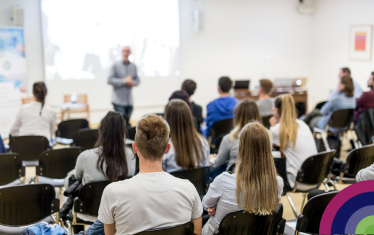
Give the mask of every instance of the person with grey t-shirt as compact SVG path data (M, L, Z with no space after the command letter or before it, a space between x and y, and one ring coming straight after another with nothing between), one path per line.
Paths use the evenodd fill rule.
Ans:
M261 117L270 116L272 115L272 110L274 99L270 97L270 94L273 87L273 83L270 80L266 79L262 79L258 82L260 82L260 85L258 91L259 99L260 100L256 101L258 108L260 112Z
M113 86L112 99L112 103L114 107L115 111L120 112L124 116L128 128L131 127L129 123L130 118L133 110L133 106L132 87L139 85L140 81L137 74L137 70L136 65L130 62L128 58L131 53L131 49L127 46L123 46L122 52L123 60L116 63L112 66L107 83Z
M359 182L369 180L374 180L374 164L372 164L372 165L366 168L361 170L357 173L356 178L357 182Z

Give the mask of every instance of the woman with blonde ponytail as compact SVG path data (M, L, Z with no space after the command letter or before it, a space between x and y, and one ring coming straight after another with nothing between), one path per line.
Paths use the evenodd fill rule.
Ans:
M242 210L259 215L269 215L276 209L279 203L283 189L283 179L277 175L271 150L271 146L269 136L267 129L257 122L253 122L245 125L239 136L239 149L236 166L234 174L230 174L225 172L215 178L215 180L210 184L209 189L202 202L205 209L211 217L205 225L202 234L207 235L217 234L220 222L229 213Z
M33 84L33 90L34 100L27 104L23 105L19 112L15 122L12 127L10 134L13 136L32 135L45 136L51 143L55 132L56 122L56 114L54 110L50 107L45 105L45 99L47 95L47 88L44 82L37 82Z
M281 95L276 98L274 102L273 112L273 116L270 120L271 128L270 128L273 138L273 144L279 147L279 149L287 159L288 180L291 187L293 187L296 179L297 173L305 159L313 155L317 154L317 150L313 136L308 126L304 122L297 119L294 98L290 95Z

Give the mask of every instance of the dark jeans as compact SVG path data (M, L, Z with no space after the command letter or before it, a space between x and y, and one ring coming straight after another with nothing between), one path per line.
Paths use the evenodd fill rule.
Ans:
M129 122L131 115L133 111L133 106L123 106L117 105L113 103L114 110L121 113L123 116L126 122L127 128L128 129L132 128L131 127L130 123Z
M312 131L313 131L314 127L317 127L318 122L321 118L323 116L320 111L319 109L315 109L307 115L304 119L303 121L309 126Z

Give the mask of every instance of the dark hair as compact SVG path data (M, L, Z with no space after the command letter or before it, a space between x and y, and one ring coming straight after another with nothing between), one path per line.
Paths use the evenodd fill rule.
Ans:
M219 79L219 87L221 88L222 92L229 92L232 87L232 81L228 76L224 76L220 78Z
M102 173L108 177L111 182L117 182L115 181L126 179L128 176L128 169L126 157L125 152L125 142L124 142L126 126L124 119L121 113L117 112L110 111L103 120L99 130L100 130L99 138L95 145L96 149L98 146L98 152L99 158L97 162L97 169ZM104 171L104 164L106 165L106 169Z
M341 69L343 73L347 73L350 77L351 73L351 72L349 68L347 67L345 67Z
M342 92L344 92L345 93L347 97L353 97L354 95L354 86L352 78L349 76L345 76L341 77L341 82L344 86L344 88Z
M33 94L37 100L42 102L41 110L40 111L40 116L43 108L45 103L45 98L47 94L47 88L44 82L35 82L33 85Z
M182 84L182 90L183 90L190 96L192 96L193 95L195 91L197 86L196 82L194 82L194 81L190 79L186 79Z
M271 91L273 87L273 83L268 79L262 79L258 82L260 83L260 87L262 88L262 92L266 94L269 94Z
M178 91L173 92L171 96L169 97L169 101L176 99L179 99L185 101L190 108L190 109L193 115L193 111L192 106L189 100L189 96L186 91L182 90L178 90Z

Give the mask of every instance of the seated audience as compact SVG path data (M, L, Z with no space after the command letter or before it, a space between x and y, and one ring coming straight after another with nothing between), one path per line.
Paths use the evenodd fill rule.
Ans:
M270 97L270 93L271 93L273 87L273 83L270 80L266 79L262 79L259 81L260 85L258 90L259 100L256 102L260 113L261 117L270 116L272 115L272 110L274 99Z
M186 102L191 111L192 115L193 113L193 109L191 104L189 100L189 96L188 96L187 92L186 92L182 90L178 90L178 91L173 92L171 96L169 97L169 101L176 99L182 100ZM166 109L167 105L165 108Z
M276 98L274 102L273 115L274 115L270 120L271 127L270 131L273 137L273 144L279 147L279 149L287 159L287 168L288 180L292 188L295 184L296 176L303 162L310 156L317 154L317 148L312 134L308 126L303 121L296 119L295 101L291 95L281 95ZM297 188L302 187L300 183Z
M258 107L254 101L247 99L239 102L236 106L234 110L234 124L235 128L231 132L231 133L224 136L221 142L218 153L214 161L214 166L217 167L224 165L227 165L226 170L228 170L232 165L236 163L238 153L239 145L239 135L243 127L247 125L250 121L257 121L261 124L261 119Z
M12 127L10 133L13 136L36 135L40 136L44 136L51 142L55 134L56 122L56 114L52 107L45 105L45 98L47 95L47 88L44 82L37 82L33 84L33 93L35 100L27 104L23 105L16 118L15 122Z
M356 181L359 182L369 180L374 180L374 164L372 164L372 165L366 168L359 171L356 176Z
M360 97L362 95L363 91L358 83L352 79L354 87L354 98L356 99ZM349 68L342 68L339 72L338 78L340 79L341 78L344 76L352 77L351 76L351 72ZM330 95L330 100L334 98L337 94L338 96L340 92L339 89L339 84L332 92Z
M170 142L171 148L169 152L163 156L162 167L164 171L169 172L184 169L192 169L198 166L209 166L209 160L210 148L208 143L205 138L198 133L194 127L193 120L191 112L185 102L181 100L171 100L166 108L165 115L165 119L168 123L170 127Z
M333 112L338 110L347 109L355 109L356 105L355 99L353 95L354 89L353 85L352 78L348 76L342 76L339 81L339 94L336 95L322 106L321 110L316 109L306 116L304 120L305 123L308 124L311 130L316 127L320 129L325 129L328 123ZM337 132L342 131L331 128L330 127L330 131Z
M370 77L368 81L368 86L371 90L367 92L364 92L356 101L355 120L357 121L359 118L360 114L370 108L374 108L374 91L373 87L374 79L374 72L372 72Z
M5 153L6 151L3 141L1 135L0 136L0 153Z
M256 122L248 124L244 127L240 134L240 139L239 150L236 168L234 174L230 174L225 172L220 175L210 184L209 189L202 201L204 209L208 211L210 218L203 228L203 235L210 235L218 233L219 224L226 215L232 212L243 210L247 212L262 215L269 215L276 209L279 203L283 189L283 181L281 177L277 176L277 171L274 164L268 132L261 124Z
M191 101L193 102L189 101L191 102L192 110L194 121L195 126L198 132L201 133L200 126L203 122L204 120L202 114L202 107L198 105L195 102ZM181 90L185 91L188 94L189 98L190 99L192 95L193 95L195 91L197 86L195 82L194 81L190 79L187 79L183 82Z
M239 101L235 98L230 96L229 92L232 87L232 80L228 77L220 77L218 84L218 91L221 97L211 102L207 106L207 111L206 122L207 128L204 134L205 137L208 138L210 133L210 129L215 122L225 119L233 118L233 112L236 104Z
M194 225L194 234L201 235L202 223L201 217L202 213L202 205L197 190L190 181L176 178L167 173L162 170L162 157L170 151L169 136L170 132L168 124L160 117L155 115L149 115L140 120L137 124L135 142L133 145L134 152L138 155L139 161L140 173L129 179L113 183L107 186L103 193L99 210L99 220L104 223L105 235L124 234L134 234L151 229L177 226L192 221Z

